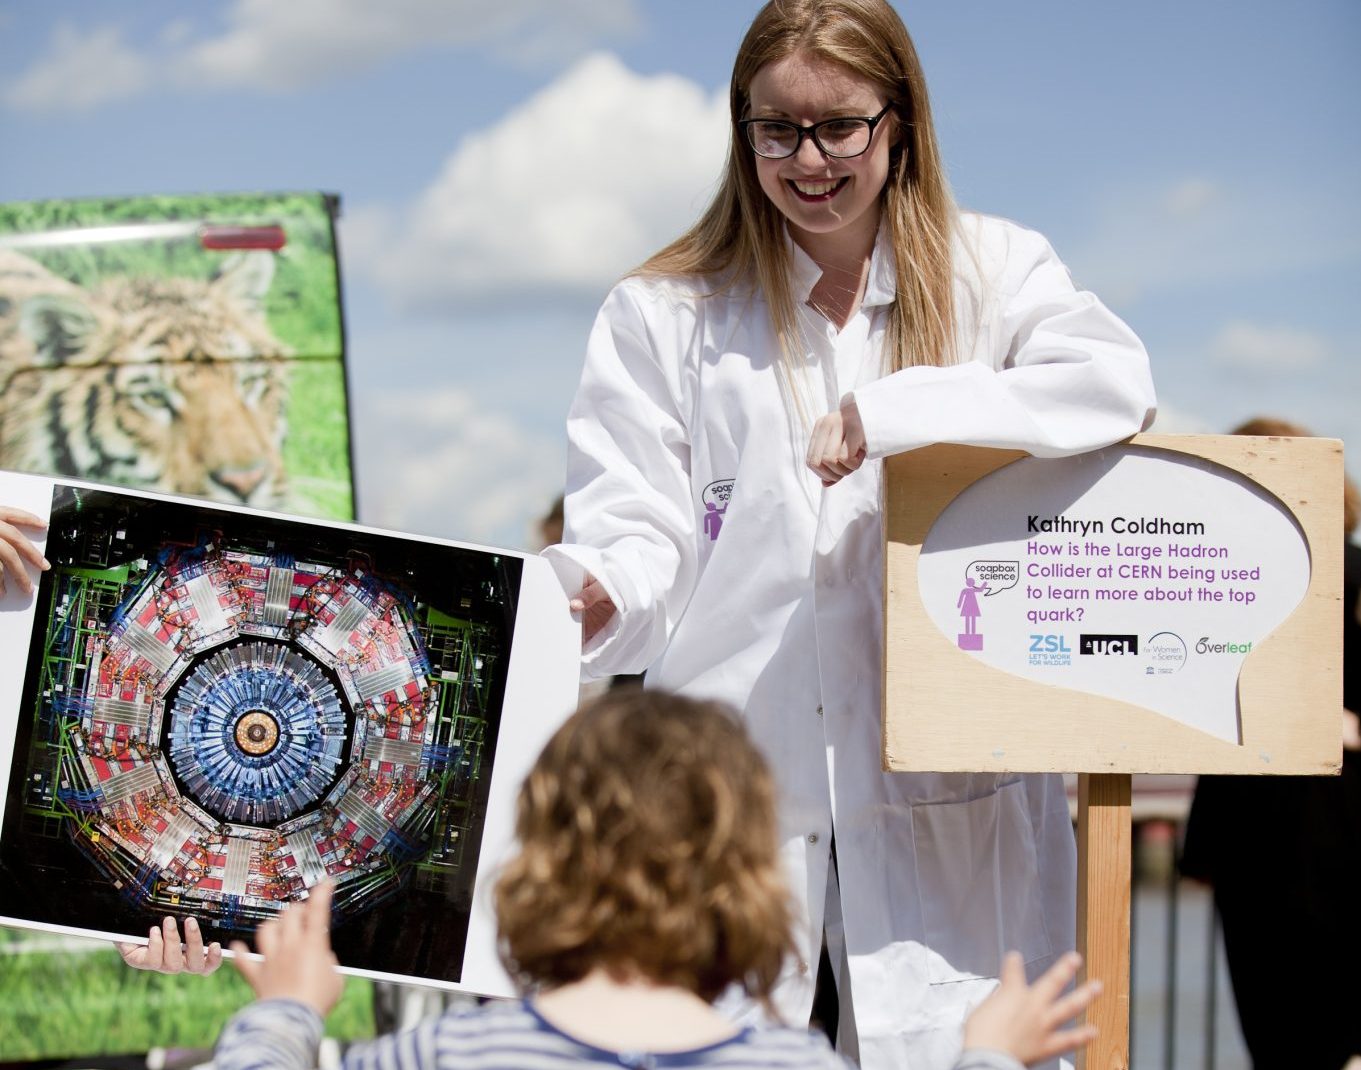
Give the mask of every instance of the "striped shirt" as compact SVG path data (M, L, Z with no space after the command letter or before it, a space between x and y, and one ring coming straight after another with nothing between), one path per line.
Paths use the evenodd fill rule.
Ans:
M413 1029L349 1047L344 1055L344 1070L561 1070L585 1066L650 1070L669 1068L704 1068L708 1070L852 1070L851 1065L833 1052L822 1034L788 1028L746 1028L727 1040L694 1050L650 1053L605 1050L570 1037L542 1017L528 1000L456 1008ZM274 999L255 1002L230 1019L219 1039L214 1059L216 1070L307 1070L315 1066L324 1024L311 1008L292 1000ZM1020 1064L1000 1053L977 1050L964 1053L953 1070L1021 1070Z

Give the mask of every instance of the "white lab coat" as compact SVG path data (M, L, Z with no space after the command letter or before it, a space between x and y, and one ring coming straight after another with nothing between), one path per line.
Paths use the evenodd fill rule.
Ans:
M813 420L853 389L866 431L869 458L861 469L826 491L803 463L809 428L786 404L771 360L778 347L763 300L748 287L713 296L703 280L629 278L610 292L592 330L582 380L570 414L565 543L546 552L564 577L585 568L603 583L619 613L583 653L587 676L648 671L647 684L735 704L774 767L781 795L782 853L802 916L796 934L799 955L777 993L777 1006L788 1021L807 1021L823 923L832 835L835 831L842 913L861 1056L864 1067L948 1067L958 1051L961 1018L990 988L1005 949L1021 949L1033 974L1075 943L1075 850L1063 787L1058 776L882 773L880 766L882 602L881 457L939 441L1017 448L1048 457L1100 447L1141 430L1155 404L1145 352L1134 334L1090 294L1077 289L1042 236L1000 219L964 214L955 244L958 364L882 374L881 353L887 310L895 296L894 252L881 232L861 308L840 332L804 304L819 273L810 258L790 242ZM732 493L716 524L723 482L730 480Z

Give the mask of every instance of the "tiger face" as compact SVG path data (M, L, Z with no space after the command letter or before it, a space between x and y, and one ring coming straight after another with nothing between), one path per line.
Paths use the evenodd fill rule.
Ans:
M112 278L87 291L61 280L18 253L0 253L0 466L272 508L282 505L285 487L282 454L287 402L286 346L273 335L264 319L262 301L272 279L273 259L268 253L251 253L229 259L214 280Z

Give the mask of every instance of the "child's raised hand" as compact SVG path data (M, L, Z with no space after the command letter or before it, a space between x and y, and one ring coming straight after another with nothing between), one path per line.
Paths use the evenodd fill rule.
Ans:
M1003 960L999 987L972 1012L964 1026L964 1047L1006 1052L1028 1066L1087 1045L1096 1037L1096 1027L1087 1025L1065 1030L1064 1024L1091 1004L1101 991L1101 981L1089 981L1065 994L1064 990L1081 965L1081 956L1074 952L1064 955L1032 985L1027 985L1022 957L1016 952L1009 952Z
M337 960L330 946L329 927L333 886L331 880L324 880L313 888L307 901L288 905L279 918L266 923L257 931L257 946L262 958L250 955L245 944L239 941L232 944L236 967L260 999L278 998L293 999L312 1007L323 1019L340 999L345 981L336 969Z

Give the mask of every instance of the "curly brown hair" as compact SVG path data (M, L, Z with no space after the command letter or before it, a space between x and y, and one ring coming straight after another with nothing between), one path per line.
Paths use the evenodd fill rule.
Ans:
M634 687L615 690L582 707L552 737L526 779L519 796L516 829L521 851L502 872L494 891L502 962L525 987L551 987L577 980L600 967L617 976L680 986L710 1001L734 982L766 1005L786 954L792 950L790 902L777 857L774 784L768 768L730 707Z

